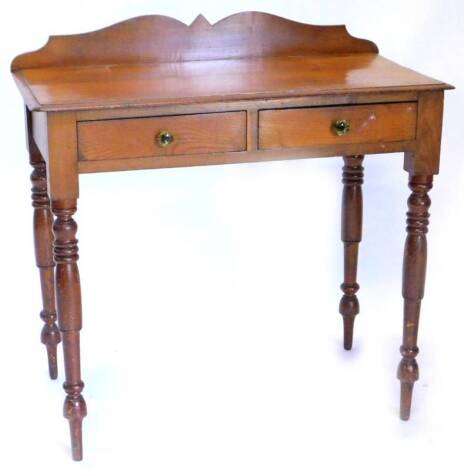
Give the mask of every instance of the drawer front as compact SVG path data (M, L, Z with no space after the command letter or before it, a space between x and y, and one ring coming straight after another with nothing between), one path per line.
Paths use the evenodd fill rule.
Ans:
M347 106L316 108L307 108L272 110L263 110L259 112L259 149L267 149L291 148L345 144L393 142L415 140L417 108L416 103L396 103L390 104ZM348 122L349 126L349 132L343 133L343 125L340 121ZM339 136L336 127L337 121L339 125Z
M231 112L139 118L78 122L78 144L80 160L107 160L144 157L216 153L240 151L246 150L246 111ZM172 135L172 142L160 142L159 137L162 132Z

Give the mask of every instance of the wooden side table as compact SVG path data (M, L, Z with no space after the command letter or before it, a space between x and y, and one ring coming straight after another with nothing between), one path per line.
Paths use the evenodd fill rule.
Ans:
M75 219L79 173L263 161L298 158L344 156L343 177L342 234L345 267L340 308L344 325L344 347L351 350L354 320L359 311L357 273L358 246L361 240L362 212L363 155L377 153L404 152L404 168L410 175L403 276L404 328L398 377L401 383L401 419L409 419L413 386L418 377L417 340L420 307L424 292L430 200L428 193L439 167L444 91L453 87L402 67L378 55L376 44L350 36L344 26L311 26L263 13L247 12L233 15L212 25L201 15L189 26L169 17L151 16L135 18L92 33L52 37L42 49L16 57L10 67L26 104L26 124L32 176L35 245L43 296L43 320L42 341L47 347L50 377L57 378L57 345L62 339L66 374L64 414L70 424L73 459L82 460L82 421L87 413L82 391L79 344L82 316Z

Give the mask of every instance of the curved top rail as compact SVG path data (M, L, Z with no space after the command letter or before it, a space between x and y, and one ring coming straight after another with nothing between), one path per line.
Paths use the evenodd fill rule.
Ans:
M316 26L297 22L266 13L256 12L242 12L227 17L211 25L201 14L189 25L167 16L155 15L133 18L96 31L80 34L60 36L51 36L45 46L38 50L20 55L14 59L11 65L12 71L30 68L72 66L173 62L271 56L278 55L299 55L345 53L378 53L377 45L369 41L352 37L344 26Z

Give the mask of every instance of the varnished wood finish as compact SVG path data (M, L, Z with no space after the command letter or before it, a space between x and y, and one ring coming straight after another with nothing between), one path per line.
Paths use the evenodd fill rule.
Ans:
M54 37L40 50L18 56L10 67L28 109L28 136L33 149L34 186L40 245L48 245L46 227L50 225L44 200L48 193L54 216L54 250L58 320L62 336L66 371L64 413L70 424L73 458L82 459L82 421L86 414L80 367L79 338L82 320L76 233L77 227L73 219L79 194L79 173L173 167L346 155L343 180L342 237L345 248L345 270L340 309L345 325L344 346L351 349L354 318L359 309L357 297L357 260L362 224L362 155L393 152L405 153L404 166L411 178L404 275L405 331L398 375L402 383L401 417L408 418L413 384L417 377L417 324L425 274L425 244L431 175L439 172L440 146L444 91L453 87L381 58L374 43L349 36L344 26L311 26L262 13L250 12L233 15L211 26L201 15L189 26L170 18L155 16L135 18L92 33ZM177 139L167 147L156 147L155 136L161 130L171 131ZM351 133L339 137L332 130L334 120L350 119ZM52 262L40 247L42 269L50 273ZM47 298L51 298L52 281L47 273ZM47 325L54 316L47 314Z
M246 150L246 112L228 112L178 116L171 116L131 119L121 119L98 121L82 122L78 124L78 136L79 156L80 160L109 160L123 158L178 155L192 155L206 153L217 153L242 151ZM157 143L156 137L162 130L167 130L173 134L174 138L173 143L163 147Z
M429 175L438 174L439 170L442 128L444 95L443 91L431 92L421 93L418 102L418 108L417 145L415 151L406 154L404 167L410 174L419 175Z
M340 287L343 292L343 296L340 302L339 311L343 315L344 333L344 348L351 351L353 340L353 330L355 317L359 312L359 302L356 294L359 289L359 285L357 282L357 269L359 244L362 238L363 199L362 198L363 168L362 164L364 156L354 156L344 157L343 175L342 180L343 184L342 205L341 230L341 238L344 244L344 280Z
M189 26L173 19L157 15L132 19L95 32L78 35L53 37L41 50L19 56L13 61L11 68L31 110L69 110L200 102L316 95L361 91L368 92L419 89L446 89L448 85L395 64L379 56L377 47L371 42L351 37L344 26L315 26L302 24L264 13L245 12L228 17L211 26L201 15Z
M267 149L303 147L341 144L372 143L414 140L416 131L416 120L417 108L415 103L368 105L337 107L309 108L261 111L259 115L259 149ZM340 136L335 133L333 127L337 120L347 120L351 126L350 132L346 135Z
M77 199L79 194L78 168L77 145L77 131L75 114L71 112L64 112L62 113L47 113L46 121L47 127L46 131L47 139L47 152L46 156L47 162L49 193L51 200L70 200Z
M406 152L404 167L410 174L409 185L412 192L408 200L407 227L407 235L404 253L403 276L404 316L403 333L403 343L400 350L403 357L398 368L397 375L401 383L400 410L400 418L407 421L410 416L413 388L420 375L416 358L418 353L417 340L421 302L424 295L427 254L427 242L426 235L428 231L430 199L428 193L432 187L433 175L439 172L443 108L443 92L433 92L421 93L418 102L418 127L416 141L416 152Z
M345 154L357 154L361 152L368 154L373 154L402 152L408 149L413 151L415 146L413 141L403 142L367 144L354 144L330 146L320 146L290 149L279 149L263 151L229 152L218 154L207 154L184 156L161 156L125 159L87 161L78 161L79 173L87 173L132 170L169 168L191 166L260 162L295 159L339 156Z
M36 264L39 269L43 307L40 316L44 323L41 333L41 341L46 346L50 379L56 379L58 374L57 361L57 345L61 342L60 335L56 322L57 316L55 302L55 295L54 264L52 247L53 243L52 225L53 221L47 189L46 164L36 146L30 133L31 129L30 113L26 110L30 163L34 169L31 174L32 192L32 205L34 209L33 220L33 228Z
M405 91L400 90L394 91L377 91L367 93L357 92L346 94L327 94L286 98L246 99L234 101L221 101L220 105L221 111L257 111L267 109L276 109L346 105L382 103L417 102L421 92L413 90ZM82 110L76 111L76 120L82 121L123 118L203 113L218 112L218 102L199 102L188 104L166 104L162 106L147 106L113 107L101 109ZM33 115L40 114L37 110Z
M288 56L150 64L126 64L22 69L14 72L19 86L26 89L30 96L28 103L31 110L52 111L67 111L167 105L274 98L285 98L353 93L372 93L380 90L393 92L404 91L446 89L447 85L415 73L373 53L319 56Z
M54 244L54 257L56 265L57 302L59 327L62 335L63 343L65 370L65 379L64 388L67 395L64 404L64 416L69 420L71 439L73 460L82 460L82 421L87 413L86 404L82 395L84 384L81 379L79 333L82 327L82 316L80 282L77 264L78 256L78 248L76 236L77 225L73 218L76 208L76 200L55 200L52 204L52 209L56 218L53 227L55 239Z
M130 19L97 31L76 35L51 37L46 45L38 51L18 56L12 63L12 71L26 68L80 65L132 64L168 62L203 61L218 59L234 59L248 57L279 56L290 56L306 54L378 52L377 46L372 42L352 37L343 25L335 26L317 26L300 23L269 14L258 12L242 12L227 17L212 25L200 14L190 26L175 19L159 15L146 16Z
M429 219L429 208L431 203L428 193L432 187L432 175L428 176L410 176L409 186L412 192L408 200L407 225L407 235L404 253L403 276L404 316L403 337L403 343L400 350L403 357L398 368L398 377L401 382L401 404L400 415L403 420L408 420L410 416L412 392L415 381L419 379L419 372L416 357L419 351L417 343L420 309L422 299L424 295L427 255L427 240L426 235L428 231Z

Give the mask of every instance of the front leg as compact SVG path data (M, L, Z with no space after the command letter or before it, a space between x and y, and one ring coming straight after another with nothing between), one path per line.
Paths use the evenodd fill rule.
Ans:
M52 209L56 218L53 227L55 237L54 248L54 255L56 263L56 278L58 317L59 325L62 336L63 343L65 370L65 379L64 388L67 394L64 405L64 416L69 420L71 436L72 454L74 460L82 460L82 421L87 413L85 400L81 394L84 384L81 379L80 358L80 332L82 324L80 281L77 263L78 257L78 248L76 236L77 225L72 216L76 210L76 200L58 200L52 202Z
M412 192L408 200L407 225L407 235L404 254L403 275L404 318L403 333L403 341L400 351L403 357L398 368L398 377L401 382L401 395L400 418L407 421L410 415L413 387L419 376L418 364L415 358L419 351L417 344L418 331L421 301L424 295L427 253L427 241L426 237L429 221L429 209L431 202L428 193L432 187L433 176L410 176L409 185Z
M339 306L339 311L343 317L344 331L344 348L349 351L352 347L353 339L353 332L355 317L359 312L359 302L356 294L359 289L359 285L357 281L358 247L362 237L362 227L363 205L362 191L363 175L363 156L350 156L344 158L343 176L342 179L343 184L341 230L341 238L344 244L344 280L340 287L343 293Z

